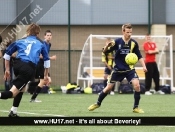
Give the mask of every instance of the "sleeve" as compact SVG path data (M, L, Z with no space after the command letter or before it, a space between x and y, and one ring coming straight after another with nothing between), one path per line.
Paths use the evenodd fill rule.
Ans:
M42 43L42 48L41 53L43 57L44 63L44 68L49 68L50 66L50 59L48 55L48 53L46 48Z
M108 58L108 65L112 66L112 61L113 61L111 57L109 60ZM109 53L108 56L112 57L112 53Z
M107 48L109 49L105 52L108 53L112 52L117 49L118 49L117 45L117 41L115 41L115 43L110 47Z
M17 51L17 47L16 42L15 42L11 44L6 48L5 53L3 57L5 60L10 60L11 55L15 52Z
M105 53L102 52L102 62L105 62L106 61L106 57Z
M142 57L141 52L140 54L139 46L137 42L135 42L136 45L135 46L133 52L134 50L134 52L138 57L138 59L141 59Z

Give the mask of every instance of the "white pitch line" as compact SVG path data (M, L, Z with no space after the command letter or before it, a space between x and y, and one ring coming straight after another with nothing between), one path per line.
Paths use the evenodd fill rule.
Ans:
M52 116L62 117L66 117L67 116L61 115L47 114L36 113L26 112L17 112L20 113L31 115L39 115ZM8 113L9 111L4 110L0 110L0 112L3 112Z

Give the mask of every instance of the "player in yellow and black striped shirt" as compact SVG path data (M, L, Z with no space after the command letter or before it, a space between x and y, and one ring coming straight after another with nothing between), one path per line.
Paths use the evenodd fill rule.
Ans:
M103 84L104 82L104 87L108 86L107 85L108 77L110 75L113 68L113 62L114 64L113 58L114 60L113 53L114 52L107 53L103 53L102 51L102 62L103 62L105 66L104 73L104 79ZM107 43L111 42L111 38L107 38L106 44L109 44ZM111 91L110 94L113 95L114 95L114 87L116 86L114 86Z

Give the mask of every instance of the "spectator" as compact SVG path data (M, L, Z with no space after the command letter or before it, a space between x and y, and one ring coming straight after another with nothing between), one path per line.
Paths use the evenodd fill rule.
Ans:
M154 80L155 86L155 93L160 94L166 94L160 90L159 84L159 80L160 76L158 68L156 61L156 54L160 53L159 52L158 47L157 49L156 43L151 41L151 36L152 35L148 34L145 36L145 40L146 40L143 45L144 53L145 51L145 62L148 72L145 73L145 88L146 90L145 95L152 95L152 93L150 91L152 83L152 79Z

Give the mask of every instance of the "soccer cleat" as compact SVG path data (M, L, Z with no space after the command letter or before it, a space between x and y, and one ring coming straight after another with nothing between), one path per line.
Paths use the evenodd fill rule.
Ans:
M142 109L136 108L132 110L134 111L132 112L137 113L144 113L144 111Z
M34 102L38 103L43 102L41 100L33 99L31 99L30 102Z
M13 111L10 111L10 112L8 116L9 117L20 117L18 115L13 113Z
M101 107L97 104L93 104L87 108L89 109L87 110L91 111L96 110L94 109Z

